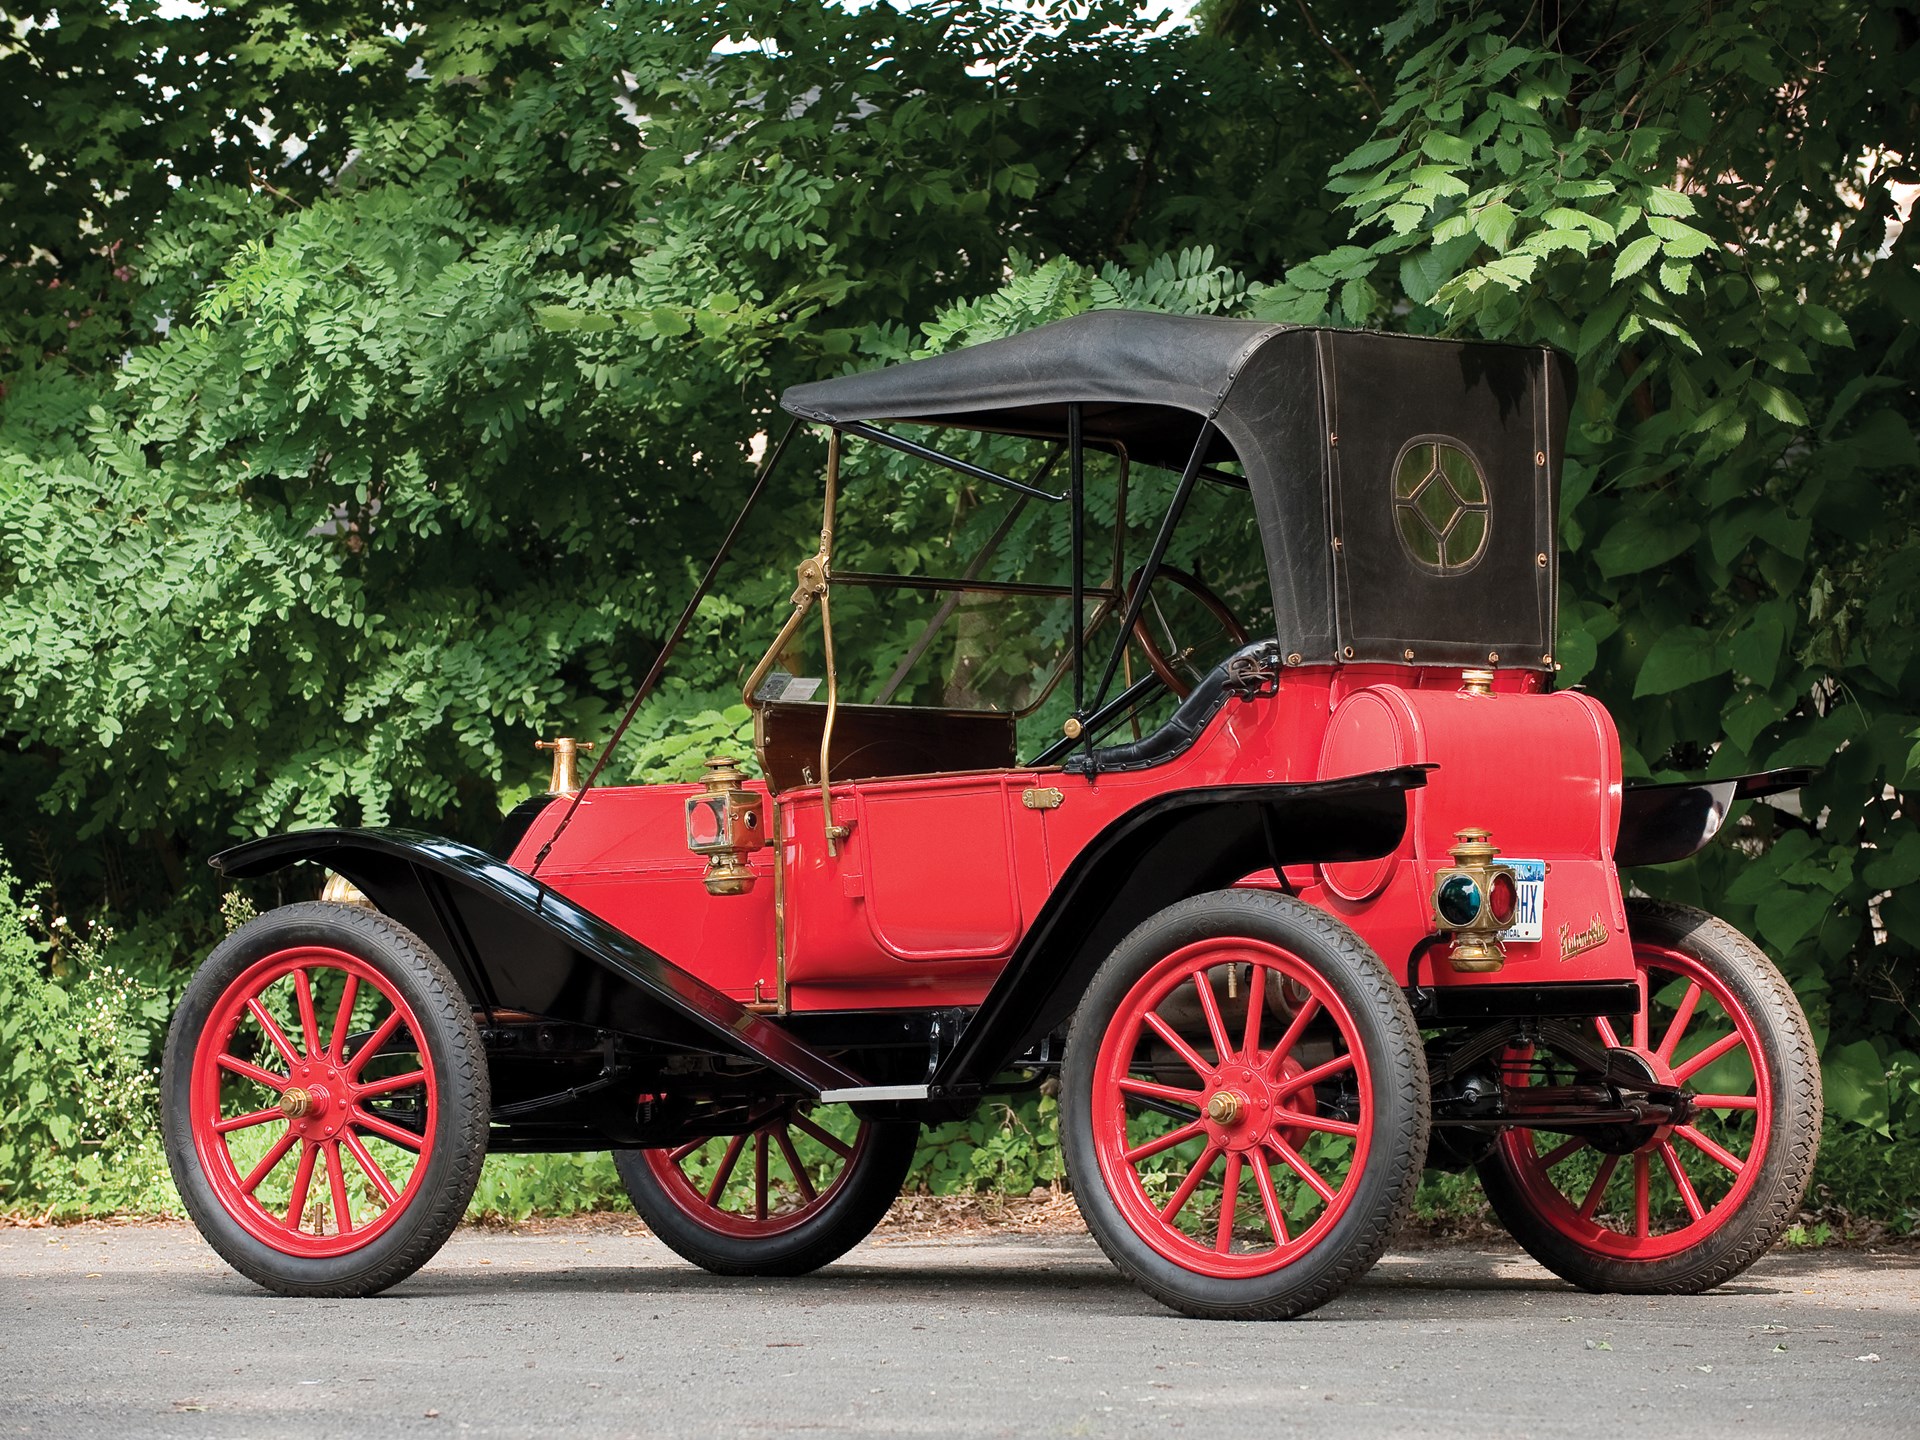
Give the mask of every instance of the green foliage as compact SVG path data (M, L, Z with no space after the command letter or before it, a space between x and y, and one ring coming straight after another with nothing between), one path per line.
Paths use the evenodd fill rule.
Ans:
M1899 184L1912 184L1917 25L1904 3L1632 1L1611 8L1212 2L1198 27L1162 25L1130 4L841 6L804 3L486 3L422 13L376 0L222 7L166 19L155 1L14 6L0 22L0 824L51 914L110 918L116 964L164 987L220 934L219 896L196 860L233 836L316 822L417 823L479 841L545 771L530 741L557 732L603 737L744 492L775 391L790 382L983 340L1091 307L1121 305L1550 342L1577 358L1581 382L1562 483L1561 676L1606 700L1633 776L1822 765L1798 808L1752 806L1704 856L1633 880L1724 914L1773 952L1811 1012L1842 1155L1888 1152L1914 1139L1920 901L1920 469L1916 227L1898 224ZM817 443L802 441L612 773L685 779L712 749L739 749L739 684L817 529ZM1006 512L954 480L857 446L849 458L847 563L929 573L972 551ZM929 1144L929 1185L1050 1176L1045 1120L1018 1107ZM943 673L1028 698L1066 629L1038 605L1000 617L991 650L959 624ZM920 611L876 602L837 613L856 686L877 686L899 662ZM50 1025L80 952L70 943L10 967L20 1024ZM1201 542L1235 533L1223 515L1197 514L1175 555L1252 610L1258 571ZM994 576L1057 577L1063 540L1027 515L1009 531ZM564 1166L534 1158L500 1163L495 1211L511 1214ZM1136 474L1141 515L1163 481Z
M468 1220L516 1223L534 1216L560 1216L599 1211L621 1211L631 1208L609 1153L593 1154L494 1154L486 1158L478 1187L467 1211Z
M1060 1149L1058 1101L1044 1094L990 1102L968 1118L924 1129L908 1184L939 1196L978 1190L994 1190L1021 1195L1036 1187L1056 1185L1064 1181L1065 1169Z
M1493 9L1409 4L1381 35L1403 61L1373 134L1334 167L1331 186L1354 221L1351 240L1253 292L1255 314L1552 343L1578 358L1581 384L1562 487L1562 683L1586 683L1618 720L1629 775L1729 774L1797 763L1823 767L1796 807L1755 807L1696 862L1633 876L1637 885L1723 913L1773 952L1806 1004L1822 1043L1830 1107L1838 1118L1883 1134L1920 1135L1889 1117L1888 1076L1909 1074L1920 1035L1914 1000L1920 919L1914 734L1920 727L1920 500L1914 379L1920 320L1915 227L1898 225L1896 181L1911 181L1909 150L1881 96L1913 113L1915 25L1902 5L1757 4L1728 8L1649 0L1604 12L1536 13L1514 26Z
M112 936L97 935L56 945L36 933L43 921L19 891L13 870L0 855L0 1213L49 1213L63 1217L128 1210L173 1210L173 1194L159 1142L152 1056L171 1012L170 996L111 963Z

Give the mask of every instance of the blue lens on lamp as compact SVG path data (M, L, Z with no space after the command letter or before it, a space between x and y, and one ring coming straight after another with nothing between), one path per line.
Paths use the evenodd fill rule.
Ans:
M1437 891L1435 901L1438 914L1449 926L1464 927L1471 924L1479 917L1483 902L1480 886L1467 875L1454 875L1445 880Z

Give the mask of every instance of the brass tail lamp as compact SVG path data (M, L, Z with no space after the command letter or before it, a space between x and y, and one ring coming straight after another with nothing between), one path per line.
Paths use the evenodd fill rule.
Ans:
M1437 928L1453 936L1448 958L1454 971L1461 973L1498 972L1504 965L1504 948L1498 936L1515 922L1518 896L1516 875L1512 868L1495 862L1499 852L1485 829L1470 827L1455 832L1456 844L1449 849L1455 865L1436 874L1433 893L1433 917Z

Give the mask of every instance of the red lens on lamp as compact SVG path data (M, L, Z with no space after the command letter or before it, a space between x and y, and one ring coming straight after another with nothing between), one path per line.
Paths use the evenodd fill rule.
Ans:
M1505 873L1497 873L1489 886L1488 907L1493 920L1503 929L1512 925L1517 912L1517 887L1512 877Z

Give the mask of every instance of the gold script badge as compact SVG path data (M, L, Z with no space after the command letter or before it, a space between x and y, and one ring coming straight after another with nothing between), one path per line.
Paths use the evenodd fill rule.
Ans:
M1590 924L1585 930L1575 933L1569 924L1563 924L1557 927L1561 961L1565 961L1579 954L1597 947L1606 942L1609 933L1596 911Z

